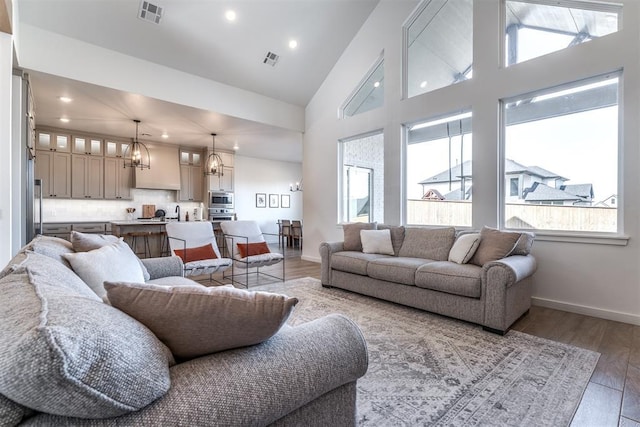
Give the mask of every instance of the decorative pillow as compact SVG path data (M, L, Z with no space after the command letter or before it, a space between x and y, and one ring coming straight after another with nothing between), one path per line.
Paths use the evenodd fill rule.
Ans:
M343 240L343 247L345 251L362 251L362 244L360 234L360 230L375 230L377 227L377 223L359 223L343 224L344 239Z
M85 252L101 248L102 247L123 240L123 238L112 235L95 234L72 231L71 234L71 242L74 252ZM146 267L138 258L141 268L143 272L144 280L147 281L150 279L150 275Z
M383 230L388 229L390 230L391 240L394 251L394 255L398 256L401 246L402 246L405 234L405 228L402 226L394 226L382 224L378 224L377 227L378 230Z
M257 344L266 340L275 334L286 321L298 300L287 296L264 292L255 292L226 287L176 286L170 287L147 284L106 282L107 298L111 304L144 324L163 342L170 348L176 358L188 359L229 349Z
M438 261L446 261L451 248L455 240L455 228L451 227L441 228L431 228L405 227L405 233L404 240L399 252L399 256L403 257L420 258Z
M49 236L39 235L26 245L23 249L29 250L52 258L60 262L67 267L70 268L69 262L62 256L67 253L73 253L73 249L72 244L68 241L57 237Z
M246 243L248 244L238 243L237 245L239 254L242 259L248 256L253 256L263 254L270 253L270 250L266 242L259 242L255 243Z
M111 306L84 296L58 283L48 272L26 267L11 274L0 280L2 295L0 299L0 364L2 371L0 378L0 394L17 403L38 411L64 416L86 418L101 418L114 417L143 408L166 393L170 386L169 366L174 360L168 349L143 325Z
M14 402L4 396L0 394L0 426L5 427L11 427L18 426L21 422L24 416L30 411L25 407Z
M76 274L101 298L106 293L103 286L104 281L117 281L144 282L144 277L138 258L132 251L126 243L121 240L117 242L88 252L84 252L65 254L64 257L68 260Z
M182 249L183 250L178 249L174 250L175 255L179 256L183 261L185 263L202 260L214 259L218 258L211 244L207 244L199 247L190 248Z
M474 233L472 234L464 234L458 237L450 251L448 260L460 264L464 264L468 263L475 253L480 243L480 233Z
M530 254L533 243L535 238L535 234L530 232L522 232L521 235L512 251L509 255L523 255L525 256Z
M373 253L390 255L394 255L394 251L391 239L391 234L389 228L384 230L361 230L362 252L365 253Z
M471 258L470 263L481 266L488 262L502 259L511 253L522 233L502 231L484 226L480 233L480 243L473 257Z

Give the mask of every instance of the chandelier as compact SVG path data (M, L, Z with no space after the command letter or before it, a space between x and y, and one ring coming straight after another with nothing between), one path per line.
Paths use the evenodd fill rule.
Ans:
M303 185L302 180L300 181L295 183L295 186L294 184L290 184L290 192L294 192L303 191Z
M206 175L223 176L223 168L224 166L221 157L215 153L215 138L216 134L212 132L212 149L211 153L208 157L205 165L204 174Z
M133 120L136 124L136 135L132 142L127 145L123 154L124 160L124 168L129 167L142 169L150 169L150 155L146 145L138 141L138 127L141 120Z

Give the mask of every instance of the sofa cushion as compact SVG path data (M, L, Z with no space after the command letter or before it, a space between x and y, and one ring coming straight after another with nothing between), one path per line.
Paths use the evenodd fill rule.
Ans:
M88 418L112 417L143 408L167 392L170 386L169 365L174 360L167 348L143 325L116 309L65 287L47 269L34 265L18 270L0 280L2 295L0 299L0 373L0 394L20 404L38 411L65 416Z
M88 252L82 252L67 254L63 255L70 263L75 271L99 297L103 297L106 292L103 286L104 281L119 281L144 282L144 275L138 258L126 243L121 240L117 242Z
M38 235L22 249L25 250L29 250L49 257L59 262L68 267L71 266L63 256L65 254L74 252L72 245L69 241L60 238L49 236Z
M481 294L481 278L482 268L471 264L459 264L447 261L426 264L418 268L415 275L415 284L419 287L467 297L480 298Z
M479 233L471 233L469 234L464 234L459 236L454 243L449 253L448 260L460 264L464 264L468 263L475 253L480 243L480 237Z
M481 266L488 262L502 259L511 253L520 237L521 233L517 232L509 232L491 228L484 226L480 233L480 243L473 257L471 258L470 263Z
M415 285L415 273L418 268L426 263L434 261L426 260L421 258L399 257L391 257L369 261L367 268L367 273L369 277L407 285Z
M28 409L25 407L16 403L11 400L0 394L0 426L5 427L13 427L19 425L24 416L27 414Z
M349 251L343 251L332 254L330 263L332 269L367 276L367 264L371 261L377 259L390 257L389 255L373 254L366 254L361 252Z
M397 256L399 255L399 252L404 240L405 228L402 226L392 226L384 224L378 224L377 227L378 230L386 230L386 229L390 230L392 244L394 251L394 255Z
M258 344L273 336L286 321L298 300L287 296L267 292L240 290L233 287L173 286L169 287L145 284L106 282L105 286L110 303L147 326L163 342L170 348L175 357L184 360L229 349Z
M530 254L535 238L535 234L531 232L521 232L521 236L518 239L515 246L512 251L509 255L521 255L525 256Z
M113 235L109 235L77 232L78 231L71 231L71 241L74 252L86 252L97 249L117 242L124 239ZM150 274L142 262L138 257L138 261L142 270L144 279L146 281L150 279Z
M389 255L394 255L394 251L391 240L390 229L384 230L361 230L362 252L365 253L373 253Z
M362 246L360 234L360 230L375 230L377 227L377 223L357 223L343 224L343 230L344 236L343 243L343 247L345 251L362 251Z
M425 258L426 259L440 261L446 261L455 239L455 228L451 227L441 228L427 228L405 227L405 231L404 240L399 252L400 257Z

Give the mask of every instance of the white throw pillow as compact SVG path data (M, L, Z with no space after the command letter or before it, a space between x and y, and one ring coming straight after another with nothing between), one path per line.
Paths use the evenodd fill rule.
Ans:
M448 260L460 264L464 264L468 263L475 253L480 243L480 237L479 233L474 233L470 234L463 234L457 238L449 253Z
M86 252L71 253L63 255L67 261L71 264L73 270L101 299L106 293L103 285L104 281L120 281L140 283L144 283L144 279L143 272L137 257L126 243L121 240L117 242L94 250Z
M360 235L363 249L362 250L363 253L374 253L379 254L394 255L394 252L392 244L390 230L388 229L384 229L382 230L361 230Z

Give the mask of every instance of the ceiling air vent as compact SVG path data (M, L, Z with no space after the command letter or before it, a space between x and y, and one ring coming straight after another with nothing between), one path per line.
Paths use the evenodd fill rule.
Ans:
M147 1L142 1L140 5L139 13L138 17L143 20L152 22L159 25L162 15L163 11L162 7L151 3Z
M268 52L265 57L263 61L263 63L268 65L275 66L279 59L279 55L276 54L272 52Z

